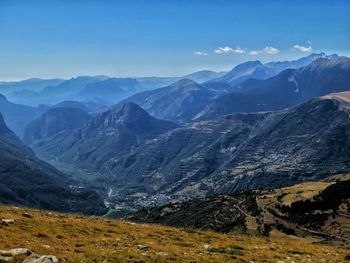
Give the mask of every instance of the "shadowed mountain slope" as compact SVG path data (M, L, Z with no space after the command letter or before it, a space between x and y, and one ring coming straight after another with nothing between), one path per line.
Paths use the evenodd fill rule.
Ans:
M77 212L89 214L100 214L106 211L101 198L94 192L85 188L77 186L75 182L65 175L60 172L50 165L36 158L31 150L21 143L14 133L10 131L4 123L2 117L0 119L0 202L4 204L11 204L20 205L44 209L71 212Z

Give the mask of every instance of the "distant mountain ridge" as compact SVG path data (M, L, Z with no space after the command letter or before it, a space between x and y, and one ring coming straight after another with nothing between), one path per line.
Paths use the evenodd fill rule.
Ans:
M0 82L0 93L2 94L9 95L9 98L11 98L11 94L15 92L19 92L24 90L36 92L42 91L45 87L50 86L58 85L64 81L63 79L45 79L35 78L31 78L29 79L18 81L6 81Z
M79 76L68 80L58 79L50 79L46 80L38 79L31 79L14 82L0 82L0 91L7 95L11 101L27 105L50 104L58 103L63 100L76 100L83 101L104 100L110 103L118 103L120 100L139 92L146 90L150 90L170 85L184 78L192 79L197 82L203 82L213 78L221 76L225 72L216 72L208 70L202 70L180 77L145 77L125 78L101 76Z
M216 82L221 83L227 83L233 86L238 84L246 80L251 79L266 79L272 77L276 75L282 71L288 69L297 69L306 66L316 60L320 58L335 59L339 57L335 54L331 55L327 55L323 52L318 54L316 53L311 54L306 57L301 58L297 60L275 62L271 62L264 64L259 61L250 61L240 64L235 67L229 72L221 77L207 81L210 83Z
M330 93L350 90L350 59L346 57L339 57L334 59L321 58L302 68L296 69L288 69L271 78L264 80L257 80L251 79L238 84L234 92L223 95L215 99L211 102L199 113L193 118L196 120L207 119L236 112L274 111L298 104L314 97L322 96Z
M134 95L121 102L132 102L139 105L151 114L159 118L174 121L180 123L184 123L191 119L194 115L204 108L212 99L216 97L216 92L208 89L205 87L189 79L182 79L169 86L149 91L142 92Z
M10 128L12 130L19 136L23 133L25 126L31 121L39 116L48 109L48 106L41 105L36 107L34 107L18 104L13 103L8 101L6 97L0 94L0 112L4 118L5 122Z
M67 99L70 96L78 92L84 88L88 84L102 80L108 78L103 76L102 77L80 76L78 77L69 79L64 81L57 85L45 87L42 91L34 92L26 90L22 91L22 93L18 94L12 94L16 96L14 100L24 104L28 100L32 104L55 104Z
M72 99L80 101L88 101L94 99L98 99L107 101L111 103L115 104L124 99L134 94L143 90L142 87L136 79L132 78L110 78L108 79L88 84L81 90L77 93L70 96Z

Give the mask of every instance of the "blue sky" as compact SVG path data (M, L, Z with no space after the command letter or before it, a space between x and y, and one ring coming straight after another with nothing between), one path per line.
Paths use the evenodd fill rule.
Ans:
M350 56L350 1L342 0L295 1L283 0L230 1L218 0L137 1L69 0L0 0L0 80L22 79L32 77L70 77L78 75L139 76L171 76L184 74L201 69L226 70L243 61L252 60L271 61L297 58L313 52L337 53Z

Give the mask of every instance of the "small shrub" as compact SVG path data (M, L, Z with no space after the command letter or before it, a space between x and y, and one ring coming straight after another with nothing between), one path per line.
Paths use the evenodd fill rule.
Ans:
M49 236L45 234L41 233L36 234L36 237L41 238L48 238Z
M229 249L227 253L233 255L244 255L244 252L243 254L242 250L233 249Z
M221 247L217 247L219 248L209 248L208 250L209 252L218 253L226 253L226 252L225 248Z
M240 250L244 250L244 248L238 245L233 245L229 247L231 248L230 249Z

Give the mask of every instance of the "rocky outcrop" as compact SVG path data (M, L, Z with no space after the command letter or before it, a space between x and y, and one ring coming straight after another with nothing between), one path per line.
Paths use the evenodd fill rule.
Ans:
M23 260L23 263L57 263L59 262L56 256L50 255L45 255L41 256L32 252L32 251L26 248L14 248L16 249L6 250L0 250L0 262L18 262L19 259Z

